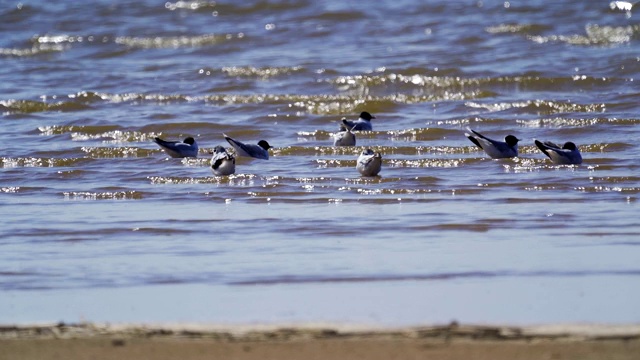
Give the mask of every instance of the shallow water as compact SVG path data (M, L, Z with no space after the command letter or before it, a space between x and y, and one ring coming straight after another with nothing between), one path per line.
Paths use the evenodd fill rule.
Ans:
M488 322L640 322L640 227L638 223L640 110L639 95L640 58L638 14L612 10L606 2L416 2L379 1L364 7L336 1L165 2L58 2L51 4L0 1L0 107L1 117L0 208L0 321L133 321L276 322L343 321L398 325L450 320ZM273 147L269 161L238 158L236 175L214 178L208 168L211 148L225 144L222 133L251 143L266 138ZM519 159L491 160L464 137L466 126L498 139L510 133L521 139ZM334 148L331 137L341 117L355 118L361 110L375 114L374 131L357 134L358 147ZM581 166L552 166L533 144L533 139L576 142L585 160ZM170 159L151 141L156 135L171 140L194 135L201 148L198 159ZM383 170L378 178L362 178L355 169L355 159L365 147L383 153Z

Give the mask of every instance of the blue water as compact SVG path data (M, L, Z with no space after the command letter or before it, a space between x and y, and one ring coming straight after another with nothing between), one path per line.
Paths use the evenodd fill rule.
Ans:
M345 322L397 326L449 321L522 324L564 322L634 323L640 321L640 226L638 222L640 183L639 26L636 13L611 9L607 2L445 2L379 1L365 6L335 1L165 2L0 2L0 141L6 146L0 154L0 309L0 323L59 321L257 323ZM221 133L252 143L265 138L273 147L269 161L238 158L236 175L215 178L209 169L210 149L225 143ZM464 137L467 126L497 139L511 133L521 139L518 159L492 160ZM356 118L362 110L374 113L373 131L358 133L357 147L333 148L332 136L341 117ZM553 166L535 146L532 139L577 143L585 162L578 166ZM171 159L151 141L157 136L174 141L192 135L201 146L198 159ZM355 169L357 154L370 147L384 156L380 177L362 178Z

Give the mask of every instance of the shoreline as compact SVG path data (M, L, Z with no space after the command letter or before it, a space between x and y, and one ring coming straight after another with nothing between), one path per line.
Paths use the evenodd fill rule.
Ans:
M230 325L186 324L108 324L88 323L60 324L0 325L0 359L51 359L55 358L78 359L86 358L103 359L119 358L154 359L180 358L189 360L211 358L240 359L336 359L353 358L380 359L399 358L484 359L537 359L541 358L582 359L634 359L640 352L640 325L601 325L563 324L528 326L501 326L456 324L394 328L381 328L352 325Z

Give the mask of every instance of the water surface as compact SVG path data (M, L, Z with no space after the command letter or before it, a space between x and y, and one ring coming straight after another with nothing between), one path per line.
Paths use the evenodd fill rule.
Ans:
M0 110L2 114L0 168L0 317L1 322L66 321L341 322L401 325L453 320L479 322L640 322L640 228L638 224L640 111L638 79L640 75L638 14L612 10L606 2L447 2L379 1L366 6L330 1L168 2L0 2ZM222 133L250 143L266 138L274 148L268 161L238 158L236 175L215 178L208 169L211 148L225 144ZM464 137L466 126L498 139L512 133L522 140L518 159L491 160ZM355 118L362 110L375 114L374 131L358 133L358 147L334 148L331 139L341 117ZM533 144L533 139L576 142L585 160L581 166L553 166ZM170 159L151 140L157 136L172 140L194 136L202 148L197 159ZM355 169L356 157L366 147L383 153L383 170L378 178L362 178Z

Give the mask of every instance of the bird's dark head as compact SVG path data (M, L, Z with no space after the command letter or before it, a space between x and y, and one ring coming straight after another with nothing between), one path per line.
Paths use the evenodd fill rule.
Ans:
M512 135L507 135L505 138L505 142L510 146L512 147L516 145L520 139L519 139Z
M375 116L373 116L369 113L365 111L364 111L360 113L360 118L367 120L375 119Z
M270 146L268 142L264 140L260 140L258 143L259 146L266 150L267 150L273 147L271 146Z
M195 143L195 139L192 137L189 137L185 138L183 142L187 144L192 145Z
M562 148L568 150L573 151L577 149L577 146L572 142L566 142L563 146Z

